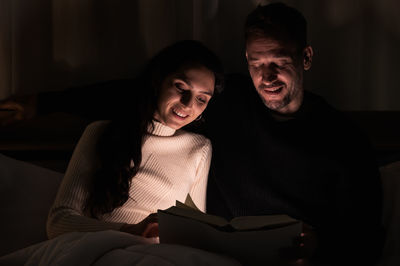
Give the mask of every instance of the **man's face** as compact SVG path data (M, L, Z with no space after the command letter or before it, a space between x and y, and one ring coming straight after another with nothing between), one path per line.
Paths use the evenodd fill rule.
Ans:
M288 114L296 112L299 108L303 99L303 71L309 69L311 65L307 63L305 58L297 51L295 46L281 42L275 39L266 37L254 37L247 40L246 47L246 56L248 64L248 68L255 87L258 93L266 106L270 109L283 114ZM305 54L310 51L310 61L312 56L312 48L309 46L305 48Z

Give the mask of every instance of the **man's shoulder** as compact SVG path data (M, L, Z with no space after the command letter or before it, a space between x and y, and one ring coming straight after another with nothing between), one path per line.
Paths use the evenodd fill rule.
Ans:
M304 96L303 105L300 111L306 113L310 117L316 118L320 118L325 120L337 119L341 120L343 119L347 120L342 111L336 108L327 101L321 96L313 92L305 91Z
M320 127L323 127L328 130L335 133L338 138L342 137L347 139L366 139L366 134L360 127L357 122L352 119L344 112L336 108L330 104L321 96L311 92L305 92L304 103L307 107L307 113L308 119Z
M305 90L304 93L304 104L305 104L312 107L316 109L325 109L337 112L338 110L329 103L327 102L325 98L314 92L307 90Z

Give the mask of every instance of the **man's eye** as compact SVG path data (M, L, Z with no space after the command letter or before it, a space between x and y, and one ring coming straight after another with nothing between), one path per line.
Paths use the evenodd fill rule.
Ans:
M252 62L254 63L249 63L249 66L256 68L260 67L261 64L260 63L256 63Z
M271 67L275 69L282 69L286 68L287 64L284 62L277 62L275 63L271 63Z
M249 69L250 68L255 71L256 71L260 70L261 66L261 64L257 63L250 63L249 65Z
M284 60L277 62L277 65L280 67L284 67L288 66L291 62L288 60Z

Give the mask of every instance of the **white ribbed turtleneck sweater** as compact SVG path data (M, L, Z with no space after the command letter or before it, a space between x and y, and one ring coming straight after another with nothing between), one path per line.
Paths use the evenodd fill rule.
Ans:
M154 130L146 135L142 148L142 162L138 173L132 180L130 192L130 198L124 205L105 215L100 220L87 217L83 213L83 207L87 197L86 184L92 177L99 164L98 157L95 150L99 138L109 122L105 121L97 121L87 127L76 147L60 187L54 203L49 213L47 224L47 232L50 239L64 233L74 231L97 231L110 229L119 230L124 223L138 223L150 214L174 205L176 200L183 202L189 192L194 202L201 210L205 211L205 203L207 180L211 157L211 145L209 140L203 136L179 130L176 131L154 120Z

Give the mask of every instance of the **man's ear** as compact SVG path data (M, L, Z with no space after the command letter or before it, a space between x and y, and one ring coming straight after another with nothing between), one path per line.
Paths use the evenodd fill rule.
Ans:
M306 46L303 51L303 66L304 70L308 70L310 69L312 64L313 50L311 46Z
M248 56L247 49L245 53L246 59L247 62L248 60Z

